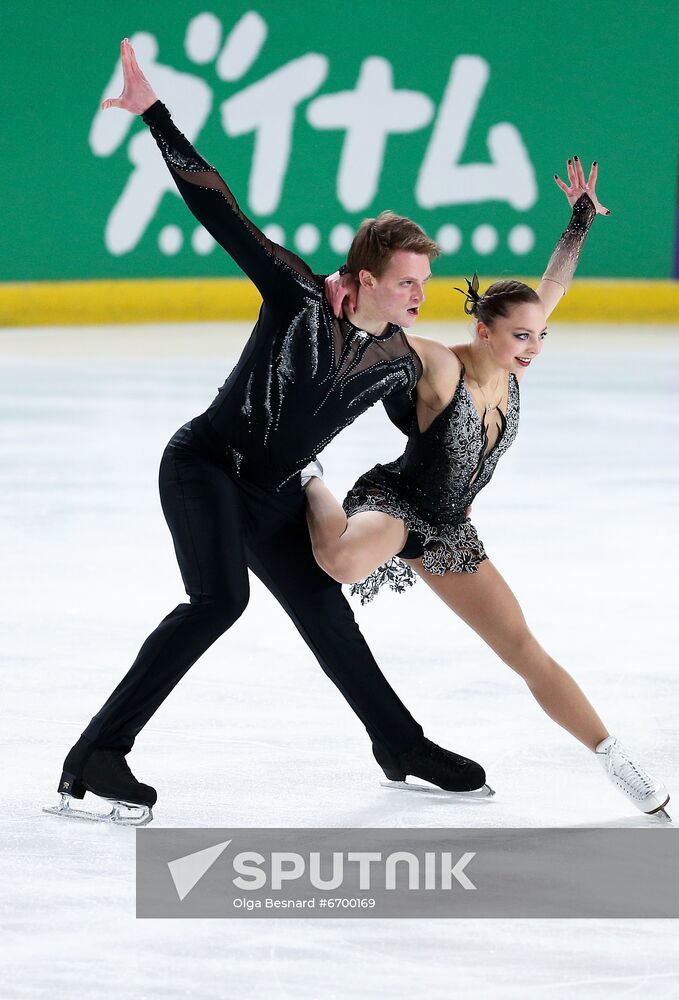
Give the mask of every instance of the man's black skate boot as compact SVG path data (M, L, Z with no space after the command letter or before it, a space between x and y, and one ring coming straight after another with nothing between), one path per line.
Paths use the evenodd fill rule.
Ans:
M152 807L157 799L156 790L151 786L141 783L134 777L124 756L120 751L98 748L82 736L66 757L58 791L69 794L75 798L82 799L88 790L99 797Z
M94 748L92 743L84 737L81 737L68 753L64 761L62 773L59 783L58 792L62 794L68 794L77 799L82 799L86 793L81 781L83 768L87 759Z
M373 753L377 762L382 768L389 781L404 782L407 775L417 777L433 784L446 791L459 792L467 792L485 787L486 775L482 766L474 761L440 747L423 736L420 741L408 751L397 755L391 753L379 744L373 744Z

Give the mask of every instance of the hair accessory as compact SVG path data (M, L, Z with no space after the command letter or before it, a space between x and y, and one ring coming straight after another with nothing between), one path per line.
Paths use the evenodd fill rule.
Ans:
M474 309L484 297L478 293L479 285L478 273L474 272L472 279L465 278L468 287L466 291L455 286L455 289L465 295L464 310L467 315L474 315Z

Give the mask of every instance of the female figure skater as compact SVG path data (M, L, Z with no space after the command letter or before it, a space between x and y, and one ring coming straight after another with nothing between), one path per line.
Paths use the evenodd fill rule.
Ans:
M587 181L578 157L568 161L568 185L554 175L573 208L572 220L558 243L538 291L518 281L499 280L479 295L477 275L467 285L465 312L477 320L474 342L451 348L408 334L408 340L421 358L424 371L416 389L415 405L404 411L386 403L392 419L409 434L405 453L393 463L378 465L359 478L341 506L322 481L320 467L306 469L307 516L315 557L326 573L342 583L352 583L365 604L385 582L401 593L418 576L508 664L522 677L545 712L598 756L612 782L643 812L663 814L670 797L665 786L651 777L609 732L573 678L541 646L530 631L515 596L486 554L467 513L475 496L489 482L499 459L516 437L519 418L519 385L527 369L539 357L546 334L546 319L569 286L587 232L596 213L611 214L596 200L596 162ZM357 287L354 315L369 307L372 275L363 271L353 274ZM403 782L407 775L375 753L388 779ZM345 278L335 295L340 306L348 287Z

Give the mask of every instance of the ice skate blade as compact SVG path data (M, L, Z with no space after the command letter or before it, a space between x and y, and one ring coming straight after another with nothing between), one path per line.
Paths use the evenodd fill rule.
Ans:
M449 791L436 786L423 783L400 781L383 780L379 783L383 787L428 793L437 796L442 796L451 799L463 801L485 800L494 796L495 792L489 785L485 784L478 789L467 791Z
M660 820L662 822L672 822L671 815L667 812L666 807L670 800L668 795L668 797L661 807L645 814L651 818Z
M62 793L60 803L56 806L43 806L43 812L69 819L75 819L124 826L144 826L151 822L153 818L152 809L148 806L135 804L117 800L103 800L111 807L107 813L91 811L71 807L72 796L66 793Z
M660 806L655 809L645 813L648 817L657 818L665 822L672 822L670 814L667 812L666 808L670 800L669 793Z
M670 815L664 808L660 808L653 813L647 814L664 822L673 823Z

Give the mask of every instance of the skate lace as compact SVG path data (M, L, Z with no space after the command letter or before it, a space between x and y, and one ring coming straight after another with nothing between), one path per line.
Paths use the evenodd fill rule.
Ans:
M615 749L609 754L607 765L607 771L610 777L614 777L625 784L636 796L643 797L653 792L655 785L649 774L642 768L631 760L624 752L617 748L617 753Z

